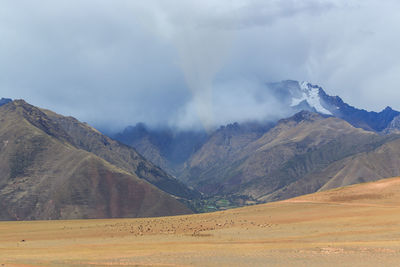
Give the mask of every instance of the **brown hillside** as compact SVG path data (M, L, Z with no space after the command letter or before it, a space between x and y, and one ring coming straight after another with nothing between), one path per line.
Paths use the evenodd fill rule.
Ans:
M0 171L0 220L60 219L123 217L143 217L192 213L189 209L168 194L163 192L135 175L113 165L93 154L78 148L74 145L73 138L57 123L39 109L22 101L16 101L0 107Z
M198 197L199 193L189 188L181 182L174 178L163 170L148 161L131 147L127 146L104 135L89 125L81 122L72 117L65 117L48 110L43 110L43 112L63 130L67 133L70 138L73 145L96 155L102 158L110 163L147 181L164 191L177 197L186 199L190 199Z
M400 177L384 179L373 182L364 183L347 186L319 192L290 199L282 202L298 203L301 202L326 203L338 203L344 205L361 205L381 207L387 207L391 206L400 207Z
M381 136L375 133L356 128L343 120L332 117L327 117L314 113L303 111L290 118L282 120L274 127L261 135L241 131L239 125L217 131L188 161L182 179L201 191L211 195L224 195L228 194L245 195L264 201L275 201L318 191L328 183L332 177L339 174L342 169L331 167L332 172L328 173L323 170L346 158L363 153L368 153L388 142L397 140L399 136ZM353 173L349 173L349 177L355 177L336 184L336 187L364 181L358 176L352 176ZM372 171L369 176L374 179L394 176L398 174L392 171L382 175ZM385 164L379 169L384 169Z
M326 190L338 187L365 182L374 181L386 178L400 175L400 139L396 136L391 136L382 144L378 144L376 148L372 147L365 152L357 153L345 158L332 163L326 167L305 176L297 180L283 188L261 198L263 200L269 201L278 199L283 194L288 197L293 197L307 193Z

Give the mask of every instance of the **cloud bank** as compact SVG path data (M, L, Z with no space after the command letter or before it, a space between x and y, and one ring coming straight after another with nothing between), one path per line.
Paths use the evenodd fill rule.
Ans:
M110 1L100 0L20 1L4 0L0 13L0 97L25 98L30 103L67 115L71 115L105 130L117 130L140 121L153 125L170 125L185 128L202 126L206 128L234 121L279 117L283 112L278 102L266 90L265 83L287 79L306 80L322 86L329 94L339 95L352 105L371 110L379 110L388 105L399 110L400 84L399 30L400 18L396 13L400 8L400 2L392 0L345 1L341 0L275 0L271 1L251 0L192 1L174 0L156 0L140 1L118 0Z

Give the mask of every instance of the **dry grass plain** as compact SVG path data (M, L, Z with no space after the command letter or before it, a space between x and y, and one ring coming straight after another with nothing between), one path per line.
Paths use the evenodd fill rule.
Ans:
M400 177L357 185L304 196L284 201L213 213L184 216L138 219L8 222L0 222L0 266L137 266L400 266Z

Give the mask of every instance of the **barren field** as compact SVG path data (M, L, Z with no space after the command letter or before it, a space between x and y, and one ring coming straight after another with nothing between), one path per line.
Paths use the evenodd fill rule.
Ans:
M400 178L393 178L376 182L352 186L309 195L285 201L213 213L184 216L137 219L10 222L0 222L0 266L97 266L112 265L135 266L400 266Z

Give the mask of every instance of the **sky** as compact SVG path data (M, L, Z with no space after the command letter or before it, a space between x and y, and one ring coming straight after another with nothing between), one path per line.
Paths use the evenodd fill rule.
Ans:
M394 0L218 0L148 0L144 1L124 0L38 0L3 0L0 9L0 97L23 99L34 105L53 110L61 114L75 117L106 131L117 131L141 121L153 126L168 125L181 128L210 127L231 122L280 116L280 107L264 88L266 83L289 79L309 82L322 86L328 94L341 96L345 102L360 108L378 111L388 106L400 111L400 15L400 1Z

